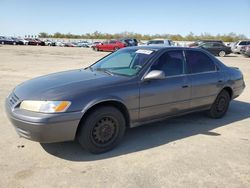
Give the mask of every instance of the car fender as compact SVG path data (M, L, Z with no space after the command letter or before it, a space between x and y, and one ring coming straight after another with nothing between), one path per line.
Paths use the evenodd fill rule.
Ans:
M97 98L93 100L88 102L84 107L81 112L83 113L83 115L91 108L96 105L103 102L118 102L122 104L126 107L125 102L120 98L116 96L105 96L107 97L103 97Z

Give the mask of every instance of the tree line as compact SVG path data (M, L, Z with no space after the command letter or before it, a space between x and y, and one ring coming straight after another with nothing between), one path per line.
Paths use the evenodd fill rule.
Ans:
M112 34L99 32L100 31L94 31L96 32L81 34L81 35L69 33L64 34L64 33L57 32L53 34L49 34L45 32L43 32L39 33L38 37L41 38L58 38L79 39L109 39L130 38L135 38L139 40L149 40L157 38L163 38L170 39L174 41L194 41L198 40L207 39L221 40L225 42L233 42L244 39L248 39L245 35L241 34L237 34L232 32L227 34L222 34L212 35L208 33L202 33L199 35L195 35L195 34L191 32L187 35L183 36L179 34L155 34L151 35L147 34L142 34L131 32L124 32Z

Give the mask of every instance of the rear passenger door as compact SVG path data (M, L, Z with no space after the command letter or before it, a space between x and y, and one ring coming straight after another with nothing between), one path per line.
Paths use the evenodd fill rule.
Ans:
M224 82L224 78L222 73L219 71L212 58L211 58L205 53L201 51L195 50L186 50L185 52L186 60L188 68L188 75L189 79L191 82L191 97L192 99L191 104L191 108L194 108L207 107L213 103L217 95L222 88Z

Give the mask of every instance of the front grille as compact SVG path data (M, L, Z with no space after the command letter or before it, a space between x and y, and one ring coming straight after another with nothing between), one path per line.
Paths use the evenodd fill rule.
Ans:
M20 102L19 98L13 93L11 93L8 99L9 104L11 108L15 108Z

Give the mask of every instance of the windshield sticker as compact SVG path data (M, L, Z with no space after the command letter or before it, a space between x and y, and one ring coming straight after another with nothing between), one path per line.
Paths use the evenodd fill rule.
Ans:
M138 50L134 53L138 53L150 55L153 51L151 50L146 50L140 49Z

